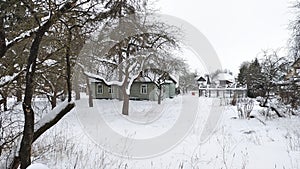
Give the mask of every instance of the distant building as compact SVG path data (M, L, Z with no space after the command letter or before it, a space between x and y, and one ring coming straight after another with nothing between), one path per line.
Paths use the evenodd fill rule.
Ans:
M203 76L201 76L197 77L197 82L199 87L206 87L209 83L210 85L209 76L207 75Z
M203 96L210 97L233 97L234 95L237 97L246 97L247 89L246 87L237 87L236 85L236 81L234 77L231 73L221 72L218 73L211 77L207 75L203 76L197 77L197 80L199 88L199 97Z
M213 82L216 86L217 87L227 87L232 84L235 83L235 79L233 75L228 73L226 73L220 72L222 73L218 73L215 77L212 78L212 84Z
M233 75L231 73L221 72L212 76L210 75L205 75L196 77L196 80L198 84L199 88L208 87L226 87L230 86L230 85L235 83L235 79Z

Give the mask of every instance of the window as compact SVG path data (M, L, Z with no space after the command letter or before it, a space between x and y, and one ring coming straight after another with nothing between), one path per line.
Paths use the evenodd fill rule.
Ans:
M143 94L147 94L147 84L142 84L141 87L140 91L142 95Z
M97 87L97 94L103 94L103 85L102 84L98 84Z
M113 89L110 85L108 88L108 93L111 94L113 93Z

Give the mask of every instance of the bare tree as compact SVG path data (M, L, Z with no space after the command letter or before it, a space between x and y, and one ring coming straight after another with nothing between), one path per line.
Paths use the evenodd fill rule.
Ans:
M29 51L27 58L25 69L25 84L23 104L24 124L20 145L16 147L16 153L10 166L10 168L17 168L21 165L20 169L25 169L31 162L30 158L31 154L31 146L36 139L47 130L54 125L67 113L74 107L74 103L71 100L71 68L72 64L70 59L71 55L70 38L67 38L68 42L63 42L65 45L65 51L64 55L66 72L65 73L68 97L67 101L62 107L56 108L51 113L58 113L53 116L43 118L35 124L34 117L34 113L32 106L32 100L37 84L35 83L39 58L44 39L47 35L53 31L59 33L62 29L53 29L55 25L64 21L69 23L72 21L66 18L79 18L72 23L83 30L85 25L92 25L101 22L105 19L118 17L121 15L125 15L128 13L133 13L138 2L133 0L123 1L96 1L90 2L89 0L83 1L73 0L68 2L46 1L10 1L6 3L1 2L0 29L0 58L5 57L8 51L11 50L13 46L27 39L31 39L30 44L28 47ZM72 35L68 33L69 37ZM15 80L13 77L11 81Z
M167 51L177 47L176 39L171 32L168 32L168 30L174 31L175 29L162 23L150 21L143 18L149 17L136 14L120 19L116 23L107 25L110 29L103 27L102 31L103 33L98 36L98 42L95 44L100 46L95 49L100 49L92 54L89 64L93 60L99 62L101 69L106 68L112 74L117 74L119 77L111 77L107 79L105 76L101 75L101 70L92 70L99 75L91 77L88 73L84 73L88 76L105 82L111 82L108 84L113 84L119 86L123 97L123 103L122 114L128 115L129 103L129 97L131 85L144 69L148 68L152 61L155 60L161 51Z
M265 101L261 104L265 107L271 95L274 95L278 93L278 85L277 85L279 81L283 80L285 75L282 69L283 69L285 64L287 63L285 58L278 55L278 51L263 51L262 54L263 55L261 60L262 72L264 76L263 79L265 80L261 83L263 83L265 96Z

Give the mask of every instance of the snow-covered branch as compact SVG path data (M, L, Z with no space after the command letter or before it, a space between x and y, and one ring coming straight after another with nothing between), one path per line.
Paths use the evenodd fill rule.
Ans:
M66 100L57 106L53 109L41 119L34 125L34 140L35 140L42 134L54 125L65 115L69 112L75 107L75 103L73 102L69 102Z
M135 80L136 80L142 71L144 67L145 63L148 58L147 56L145 59L142 59L142 64L141 62L140 68L136 73L134 76L133 74L129 81L128 85L126 89L126 94L129 95L130 95L131 84L132 85L134 81ZM139 62L136 62L136 67L138 63ZM133 65L135 65L134 63ZM130 67L129 68L130 70Z
M19 75L23 72L23 70L19 71L21 72L15 73L14 74L10 76L11 75L4 76L0 78L0 87L2 87L12 82L17 79Z
M136 73L138 74L132 76L132 77L129 81L128 85L126 89L126 94L129 95L130 95L130 92L131 86L136 78L138 77L140 73Z
M107 64L111 64L117 66L119 65L115 62L107 59L104 59L100 58L94 57L93 56L94 60L101 62L103 62Z
M7 48L9 48L15 44L23 40L31 37L39 28L40 27L35 27L37 28L34 28L30 30L23 32L19 35L13 39L9 41L6 39L5 38Z

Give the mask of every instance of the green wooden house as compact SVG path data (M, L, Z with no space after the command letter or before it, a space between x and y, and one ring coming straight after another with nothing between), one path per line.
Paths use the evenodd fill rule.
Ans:
M158 100L158 95L159 91L157 86L154 82L149 80L149 79L141 77L138 77L133 83L130 90L130 99L135 100L149 100L154 101ZM91 83L91 87L93 96L93 98L100 99L122 99L122 93L119 86L113 85L108 85L102 81L93 80ZM168 78L170 79L164 81L162 85L162 99L167 98L172 98L176 96L176 92L177 82L175 78Z

